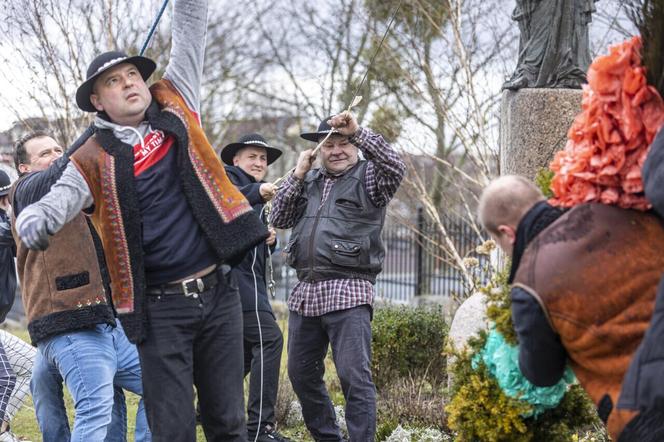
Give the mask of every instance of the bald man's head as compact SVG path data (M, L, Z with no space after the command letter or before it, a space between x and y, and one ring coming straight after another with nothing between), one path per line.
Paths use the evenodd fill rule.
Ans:
M483 191L480 198L478 212L480 222L507 254L511 254L511 249L515 239L516 230L521 219L536 203L545 199L540 190L531 182L522 176L512 175L506 175L493 180Z

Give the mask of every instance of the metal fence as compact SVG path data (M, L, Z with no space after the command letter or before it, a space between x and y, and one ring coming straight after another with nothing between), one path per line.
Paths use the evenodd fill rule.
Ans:
M417 223L413 226L404 226L398 225L384 228L382 236L386 249L386 254L382 273L378 276L376 286L376 295L397 303L408 303L417 295L431 295L450 296L456 294L463 294L467 289L461 273L450 261L443 248L444 240L443 235L438 225L426 220L421 210L417 213ZM443 225L451 240L462 257L471 252L481 243L481 239L473 229L460 220L444 220ZM295 271L284 263L280 252L273 256L275 280L277 284L277 299L285 300L297 281ZM483 281L487 279L485 258L472 255L480 259L480 265L471 269L476 280Z

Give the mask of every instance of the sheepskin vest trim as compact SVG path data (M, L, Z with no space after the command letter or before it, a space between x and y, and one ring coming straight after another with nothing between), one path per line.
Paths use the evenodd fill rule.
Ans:
M72 157L72 161L86 180L94 199L92 221L102 240L110 274L113 302L128 337L134 344L144 340L147 320L145 312L145 272L143 258L141 217L133 170L134 160L133 147L121 142L108 128L97 131ZM163 131L165 135L173 137L183 191L195 218L220 261L232 264L241 260L246 251L267 238L267 231L245 198L229 180L218 157L208 141L196 117L173 86L166 80L160 80L150 88L154 101L145 114L153 129Z
M525 250L514 283L531 293L541 305L554 331L558 333L569 356L571 366L580 383L589 394L606 423L613 440L617 440L625 425L636 415L636 411L616 408L625 374L649 324L653 311L657 287L664 271L664 230L659 219L652 214L600 204L584 204L571 209L539 234Z

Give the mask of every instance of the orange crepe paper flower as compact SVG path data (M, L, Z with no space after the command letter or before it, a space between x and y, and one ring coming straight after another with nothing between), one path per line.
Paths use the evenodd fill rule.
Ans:
M555 173L550 187L555 196L549 201L555 206L570 207L587 202L597 202L645 211L651 207L644 195L641 170L649 148L658 130L664 123L664 102L656 89L648 85L645 70L641 63L641 37L634 37L621 44L612 46L609 54L595 59L588 70L588 84L583 86L582 111L575 119L568 133L568 140L564 149L556 154L549 168Z

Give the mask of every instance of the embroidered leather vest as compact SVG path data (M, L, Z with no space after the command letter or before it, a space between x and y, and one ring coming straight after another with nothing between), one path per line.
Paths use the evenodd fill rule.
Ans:
M142 245L141 216L134 179L134 159L133 148L117 139L110 130L98 130L72 157L72 161L85 178L94 198L93 223L102 240L111 279L113 301L128 337L134 343L141 342L145 333L144 326L147 320L144 309L145 278ZM196 117L173 86L166 80L161 80L149 88L161 111L145 114L153 128L175 138L173 149L177 149L178 160L183 190L195 218L220 261L234 263L242 259L246 251L267 237L267 231L243 196L228 179L221 163L208 141Z
M45 251L30 250L20 240L15 229L15 216L12 217L12 228L17 247L17 269L21 285L22 299L28 322L28 330L33 344L51 336L63 333L92 327L97 324L104 323L115 325L114 315L105 292L97 256L90 228L83 214L79 214L55 235L49 237L49 248ZM13 202L14 190L20 179L14 184L10 198Z

